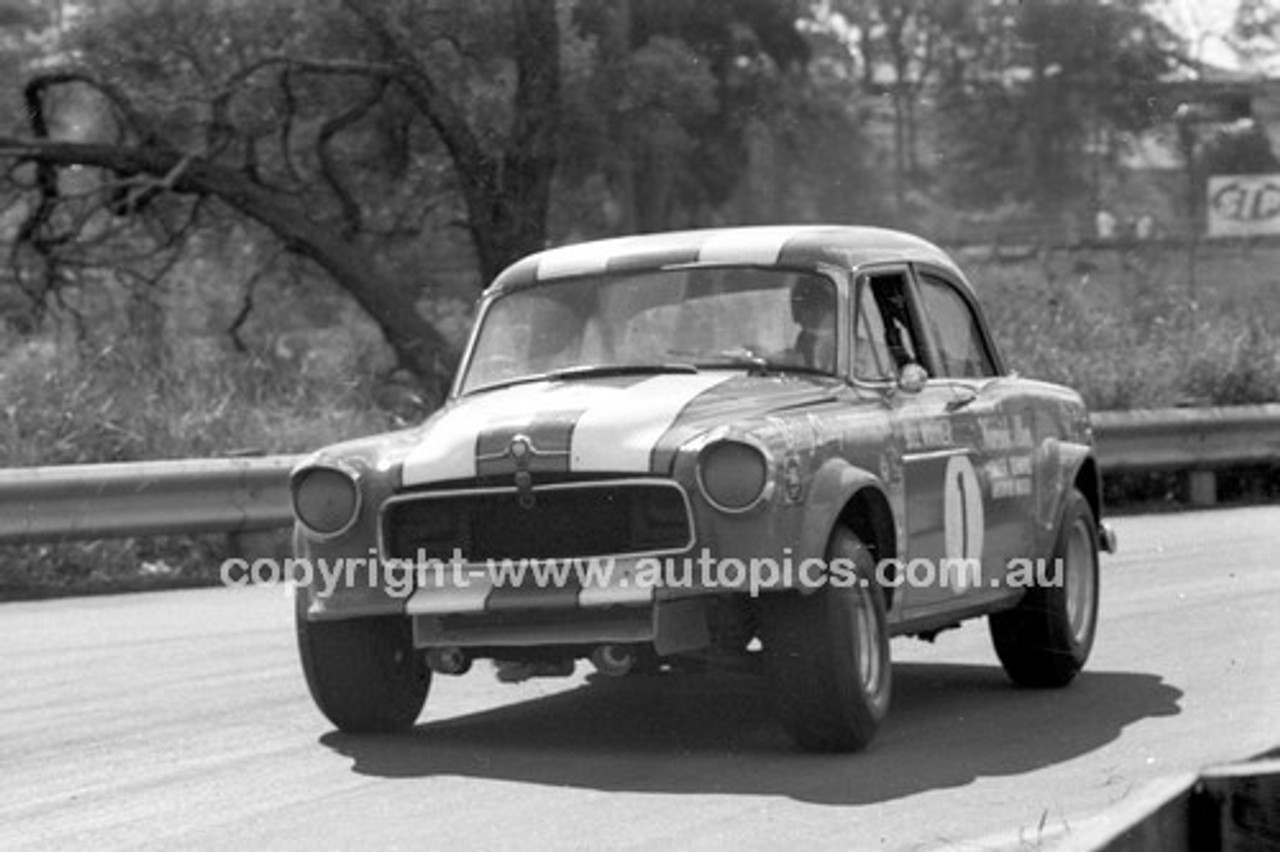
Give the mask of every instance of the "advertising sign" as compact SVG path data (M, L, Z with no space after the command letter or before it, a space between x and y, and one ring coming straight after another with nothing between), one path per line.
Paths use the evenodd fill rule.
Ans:
M1208 182L1207 214L1208 236L1215 237L1248 236L1280 234L1280 174L1263 175L1211 176Z

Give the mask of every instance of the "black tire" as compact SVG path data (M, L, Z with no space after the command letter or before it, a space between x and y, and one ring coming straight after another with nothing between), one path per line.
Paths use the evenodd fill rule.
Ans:
M806 595L796 591L765 595L761 600L761 628L766 671L771 683L778 715L798 746L809 751L860 751L870 742L888 711L892 681L884 595L875 581L873 560L869 551L851 531L838 526L828 544L827 560L845 559L857 568L843 578L833 573L832 582Z
M297 637L303 671L314 702L327 719L342 731L354 733L395 732L411 728L422 710L429 690L431 674L423 658L413 647L410 620L406 617L390 616L368 617L335 621L307 621L306 613L309 597L305 590L299 588L295 616Z
M1082 668L1088 657L1095 638L1098 612L1099 566L1099 540L1096 519L1087 499L1074 488L1066 499L1051 558L1048 584L1031 586L1016 608L989 616L989 624L996 652L1007 674L1014 683L1024 687L1051 688L1066 686Z

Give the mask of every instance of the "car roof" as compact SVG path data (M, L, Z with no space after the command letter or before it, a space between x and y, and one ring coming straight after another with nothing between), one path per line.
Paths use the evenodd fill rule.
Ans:
M948 270L968 286L962 273L946 253L925 239L900 231L875 227L836 225L780 225L731 227L667 232L610 238L549 249L524 258L505 269L486 291L491 294L522 288L542 282L584 275L685 265L743 264L805 268L828 264L856 270L872 264L913 261L930 263Z

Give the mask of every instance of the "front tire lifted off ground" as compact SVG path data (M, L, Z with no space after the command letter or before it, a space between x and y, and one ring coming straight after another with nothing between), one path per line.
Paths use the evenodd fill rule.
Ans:
M802 749L817 751L858 751L869 743L888 710L891 688L891 667L884 597L874 578L874 561L870 552L850 530L837 526L827 547L828 565L851 567L852 571L830 572L827 578L836 580L809 594L792 591L767 595L761 599L762 631L765 661L780 719Z

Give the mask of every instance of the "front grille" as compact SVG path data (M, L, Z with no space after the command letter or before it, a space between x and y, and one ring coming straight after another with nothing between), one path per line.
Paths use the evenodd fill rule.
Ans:
M400 496L383 505L383 554L386 558L411 560L426 559L451 560L456 549L468 563L496 559L548 559L671 552L689 549L693 538L688 503L682 490L673 483L625 481L619 482L556 484L535 488L533 506L522 508L516 489L508 488Z

